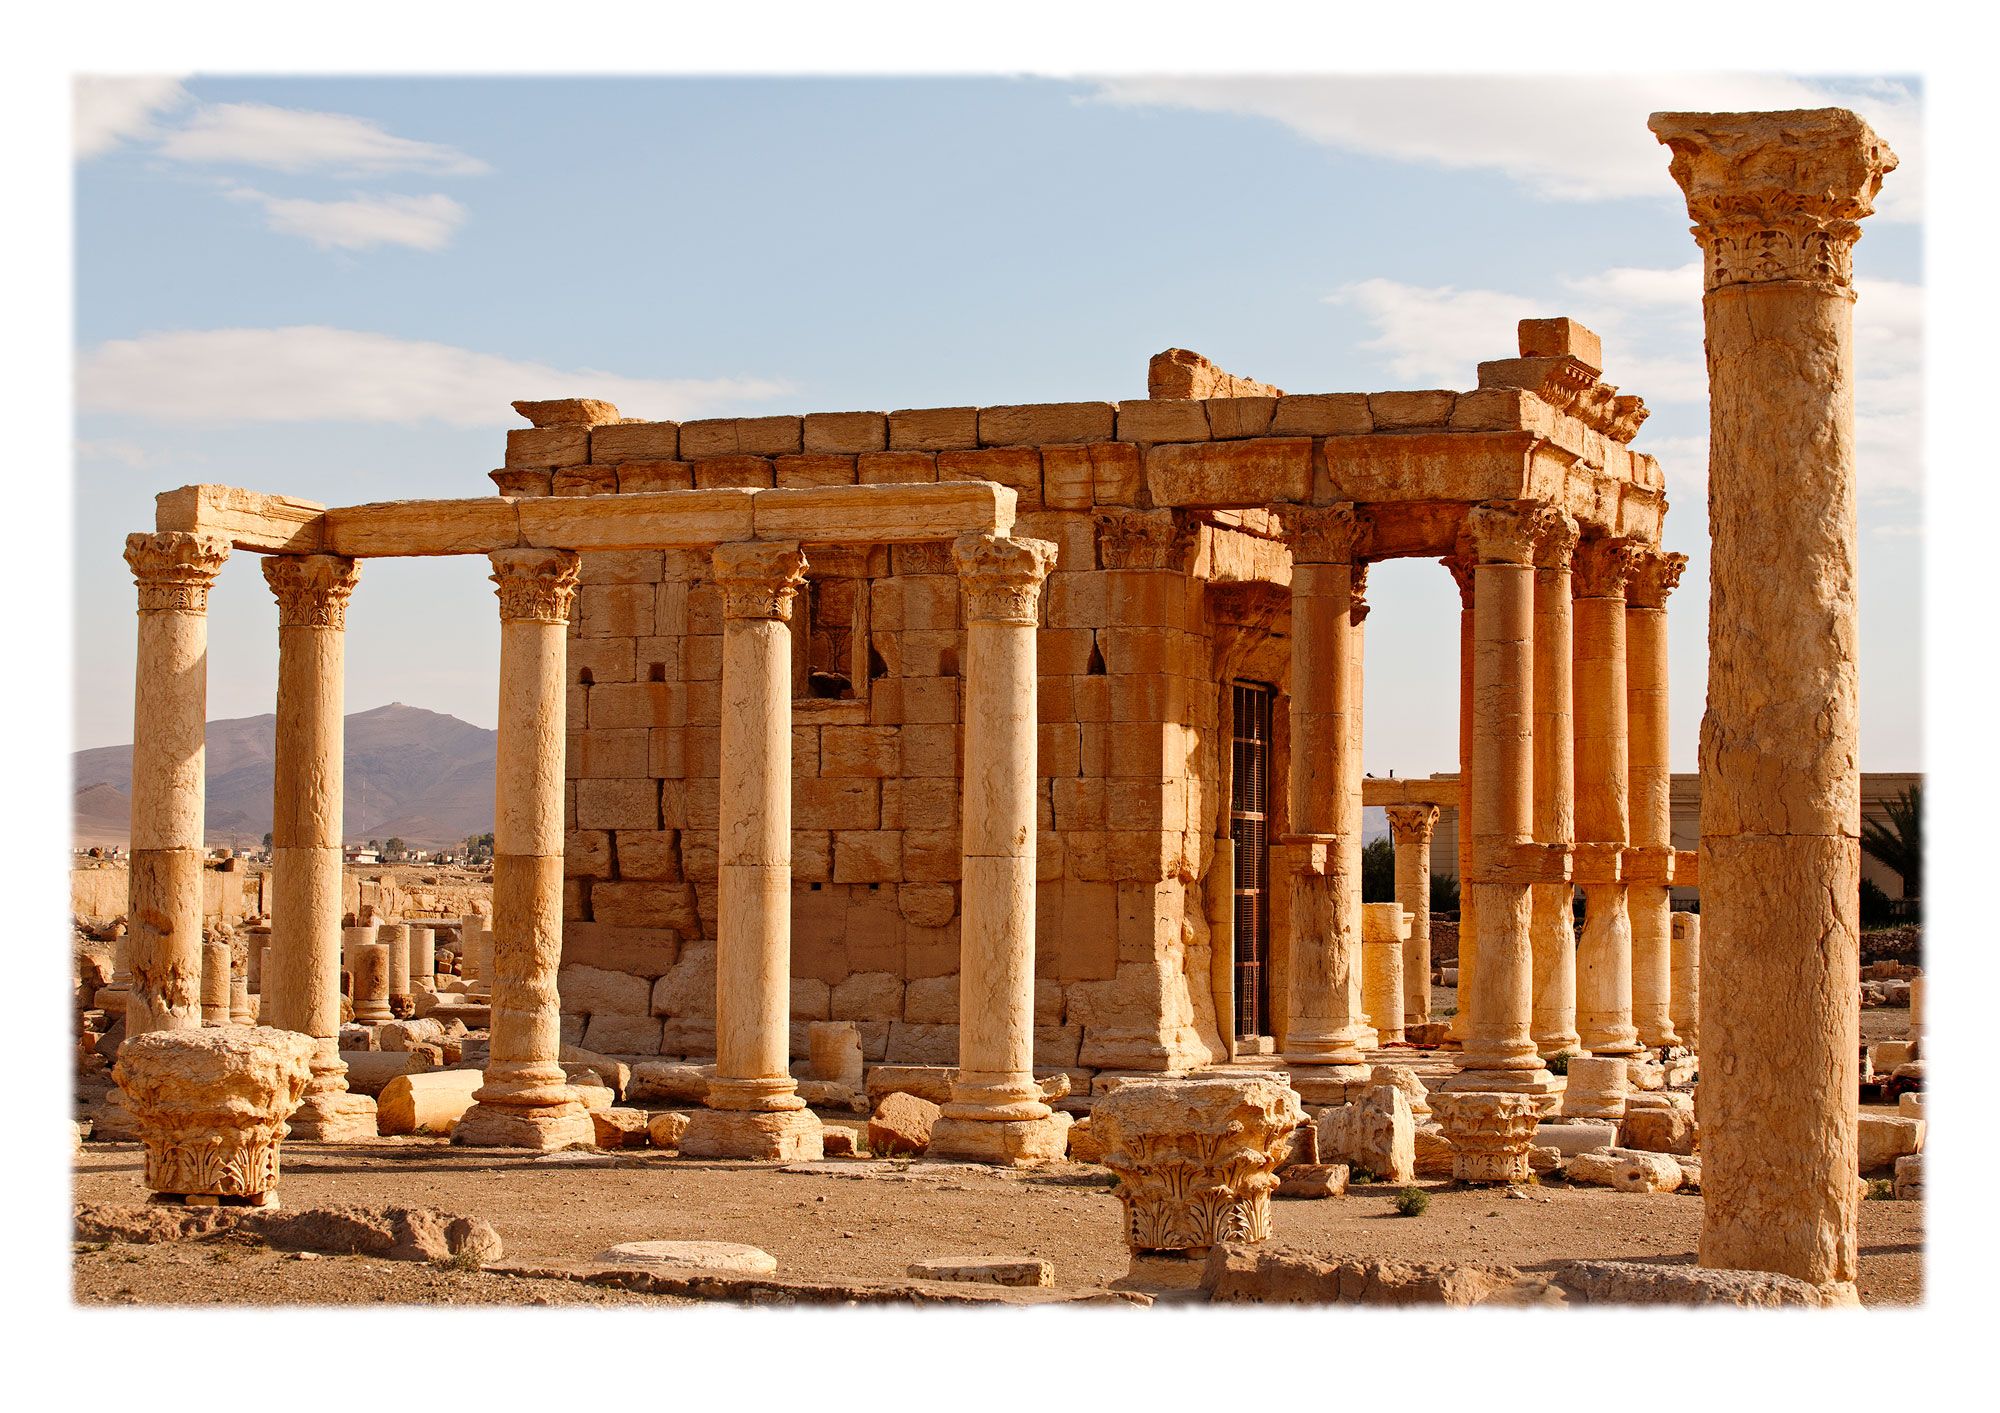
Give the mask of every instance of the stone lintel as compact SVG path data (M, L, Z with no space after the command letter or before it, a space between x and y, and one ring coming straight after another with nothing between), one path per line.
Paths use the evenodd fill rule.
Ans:
M229 541L232 548L293 553L316 553L325 549L324 507L317 503L291 497L261 493L226 485L195 484L156 494L156 530L213 534Z

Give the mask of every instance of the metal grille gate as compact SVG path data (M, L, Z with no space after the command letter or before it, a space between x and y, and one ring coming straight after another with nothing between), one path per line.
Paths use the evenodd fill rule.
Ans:
M1238 681L1233 684L1230 832L1234 859L1234 935L1236 1035L1243 1037L1270 1035L1269 956L1269 849L1268 832L1273 689L1270 685Z

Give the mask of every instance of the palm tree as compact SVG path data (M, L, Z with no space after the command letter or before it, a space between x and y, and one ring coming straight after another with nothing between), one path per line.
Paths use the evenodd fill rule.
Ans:
M1883 802L1882 809L1888 821L1866 820L1862 823L1860 841L1863 851L1899 875L1905 899L1921 897L1922 851L1921 819L1922 809L1922 785L1916 784L1907 788L1898 796Z

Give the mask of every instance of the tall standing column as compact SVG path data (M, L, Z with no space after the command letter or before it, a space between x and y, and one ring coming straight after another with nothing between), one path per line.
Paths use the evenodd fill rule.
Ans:
M1576 878L1584 894L1585 918L1577 954L1577 1024L1583 1046L1596 1056L1631 1057L1644 1052L1632 1020L1632 940L1623 864L1629 825L1625 593L1639 550L1623 540L1594 539L1581 546L1575 558L1574 647L1575 700Z
M345 613L360 572L355 560L334 555L266 556L262 570L277 602L279 623L272 843L271 974L266 977L261 1023L305 1034L316 1042L309 1081L299 1106L288 1121L293 1138L332 1142L369 1140L377 1136L374 1100L349 1091L338 1047L343 933L342 919Z
M1344 720L1350 779L1355 782L1352 790L1340 798L1340 833L1357 841L1363 840L1364 720L1365 688L1365 621L1370 608L1365 598L1369 564L1357 559L1352 566L1349 615L1350 705ZM1383 1045L1383 1033L1392 1031L1401 1039L1400 1016L1371 1016L1367 1002L1368 980L1366 950L1356 950L1356 965L1361 973L1362 1008L1357 1017L1361 1030L1360 1046L1371 1051ZM1357 867L1354 895L1358 918L1355 936L1366 946L1365 906ZM1400 976L1396 986L1398 1007L1401 1003Z
M1635 858L1627 894L1632 934L1633 1020L1643 1045L1665 1049L1683 1045L1671 1015L1672 983L1671 888L1671 767L1668 710L1668 651L1665 600L1679 582L1687 556L1653 549L1640 554L1627 594L1626 623L1630 831Z
M1430 900L1431 844L1440 809L1435 804L1398 804L1384 807L1393 836L1397 903L1412 916L1411 936L1404 944L1403 977L1404 1027L1428 1023L1430 1016L1431 945L1430 940Z
M1066 1152L1069 1116L1051 1112L1033 1075L1034 1013L1037 733L1036 627L1042 586L1057 556L1054 543L976 533L958 538L953 552L962 585L966 636L962 845L960 1057L952 1094L932 1132L929 1152L938 1156L999 1163L1060 1160Z
M201 1020L206 674L206 613L209 590L230 552L226 539L186 531L128 535L125 556L139 588L132 765L128 931L125 942L130 988L126 1016L128 1038L159 1030L199 1028Z
M1569 845L1575 841L1575 794L1572 593L1572 559L1579 535L1578 523L1566 513L1546 506L1537 516L1534 591L1534 834L1541 843ZM1576 1025L1576 942L1573 918L1574 886L1569 882L1532 884L1533 1012L1531 1031L1542 1056L1582 1052Z
M549 1151L595 1141L594 1125L570 1085L560 1062L560 1006L556 982L561 955L566 707L566 629L578 582L579 560L571 551L515 548L491 553L501 621L493 877L494 938L489 1059L474 1103L453 1129L452 1143Z
M716 1072L709 1085L707 1108L697 1111L680 1147L689 1156L791 1161L819 1158L823 1150L821 1124L799 1097L789 1069L791 867L792 637L789 622L807 564L796 543L754 542L721 545L714 553L714 574L723 596L718 863Z
M1323 507L1279 506L1293 558L1292 595L1289 815L1293 832L1281 841L1298 846L1304 861L1290 879L1292 932L1287 993L1288 1020L1286 1054L1295 1089L1309 1102L1341 1102L1348 1086L1366 1080L1371 1073L1359 1044L1363 1038L1360 953L1361 841L1358 825L1361 788L1349 731L1359 707L1353 646L1354 561L1366 550L1373 524L1350 503Z
M1462 1045L1468 1023L1466 1004L1476 969L1477 931L1474 894L1469 884L1472 843L1471 817L1473 790L1474 683L1476 578L1474 556L1462 541L1459 553L1442 561L1452 575L1461 597L1459 644L1459 772L1456 820L1457 855L1455 863L1459 885L1459 914L1457 926L1457 1001L1451 1021L1450 1038Z
M1500 1091L1532 1095L1545 1110L1553 1110L1562 1085L1547 1069L1531 1037L1532 967L1530 890L1548 856L1533 849L1533 796L1534 516L1511 504L1473 506L1465 523L1476 561L1472 807L1467 822L1472 841L1471 866L1465 888L1475 900L1478 966L1469 988L1461 971L1461 1014L1468 1016L1458 1073L1445 1083L1448 1090Z
M1850 1284L1856 1278L1857 1198L1859 818L1852 247L1895 155L1851 111L1824 109L1783 113L1654 115L1648 125L1669 148L1705 261L1704 309L1711 406L1709 682L1701 739L1701 884L1706 940L1702 1040L1707 1058L1697 1101L1703 1140L1703 1265L1773 1270L1816 1282Z

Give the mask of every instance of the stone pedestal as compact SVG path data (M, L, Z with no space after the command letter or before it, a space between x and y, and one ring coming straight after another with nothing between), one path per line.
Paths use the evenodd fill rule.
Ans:
M412 995L418 988L433 990L436 983L436 949L434 928L426 925L409 924L409 941L408 982Z
M1577 1057L1568 1062L1567 1084L1562 1109L1564 1118L1621 1120L1626 1110L1629 1062L1621 1057Z
M1857 1274L1858 954L1859 803L1852 248L1895 154L1851 111L1823 109L1791 113L1655 113L1648 125L1672 153L1671 173L1684 192L1704 267L1704 313L1711 410L1709 679L1701 739L1701 878L1705 939L1704 1069L1699 1097L1703 1150L1702 1265L1774 1271L1849 1290Z
M1475 1183L1524 1183L1530 1178L1529 1150L1540 1112L1533 1095L1468 1091L1432 1095L1432 1103L1443 1130L1452 1145L1452 1176L1457 1181Z
M1036 631L1041 587L1056 558L1056 546L1044 541L968 534L954 544L966 626L962 851L960 1055L950 1098L932 1132L928 1150L933 1156L1006 1163L1059 1160L1066 1153L1068 1121L1051 1112L1033 1075L1036 829Z
M1687 556L1653 550L1640 555L1626 596L1630 838L1640 860L1627 890L1632 936L1633 1021L1642 1044L1659 1050L1683 1045L1672 1018L1671 864L1671 771L1668 710L1668 645L1665 600L1681 579Z
M1430 1021L1431 931L1430 886L1432 837L1440 814L1437 806L1429 804L1397 804L1384 807L1392 831L1396 871L1396 901L1411 918L1409 935L1402 948L1403 1027L1426 1024Z
M757 542L719 546L714 555L715 577L723 595L720 815L717 876L717 1065L708 1089L707 1108L694 1115L680 1151L697 1156L773 1160L820 1156L821 1127L799 1097L789 1070L790 978L792 607L807 566L797 544Z
M390 949L381 943L361 945L353 949L352 961L354 1017L360 1023L377 1023L394 1019L389 1002Z
M1290 1149L1290 1133L1307 1120L1295 1094L1278 1076L1265 1075L1125 1082L1095 1103L1090 1130L1102 1149L1100 1161L1120 1178L1116 1193L1124 1209L1126 1241L1133 1252L1174 1251L1200 1253L1220 1241L1257 1242L1270 1235L1270 1193L1277 1186L1276 1166Z
M1296 847L1302 864L1289 878L1292 931L1286 992L1285 1060L1293 1068L1319 1068L1325 1081L1366 1080L1363 1040L1360 939L1361 841L1359 825L1361 786L1350 736L1360 708L1352 638L1356 562L1364 557L1373 526L1353 505L1283 506L1278 509L1292 554L1292 695L1289 799L1292 833L1279 841Z
M490 1042L484 1082L451 1135L454 1144L548 1151L595 1143L595 1128L560 1063L560 1016L556 977L561 956L566 662L566 627L578 580L578 556L565 551L519 549L491 554L501 618L500 700L496 768L496 807L493 894L494 918Z
M144 1180L148 1190L165 1199L193 1204L277 1206L280 1143L287 1133L285 1118L298 1103L310 1075L312 1038L267 1027L222 1026L196 1031L163 1031L127 1039L113 1070L145 1145Z
M127 957L130 985L126 1015L128 1038L162 1030L192 1029L201 1025L206 679L206 613L209 590L229 553L228 541L205 533L165 532L127 536L125 555L139 589L132 768Z
M1576 521L1566 513L1544 509L1535 521L1533 809L1534 837L1545 844L1571 845L1575 839L1573 556L1580 532ZM1531 887L1532 1012L1530 1033L1543 1057L1583 1050L1576 1026L1576 948L1571 881L1534 883Z
M231 979L230 990L231 995L229 1012L230 1024L249 1025L256 1023L256 1014L252 1005L248 977L237 976Z

